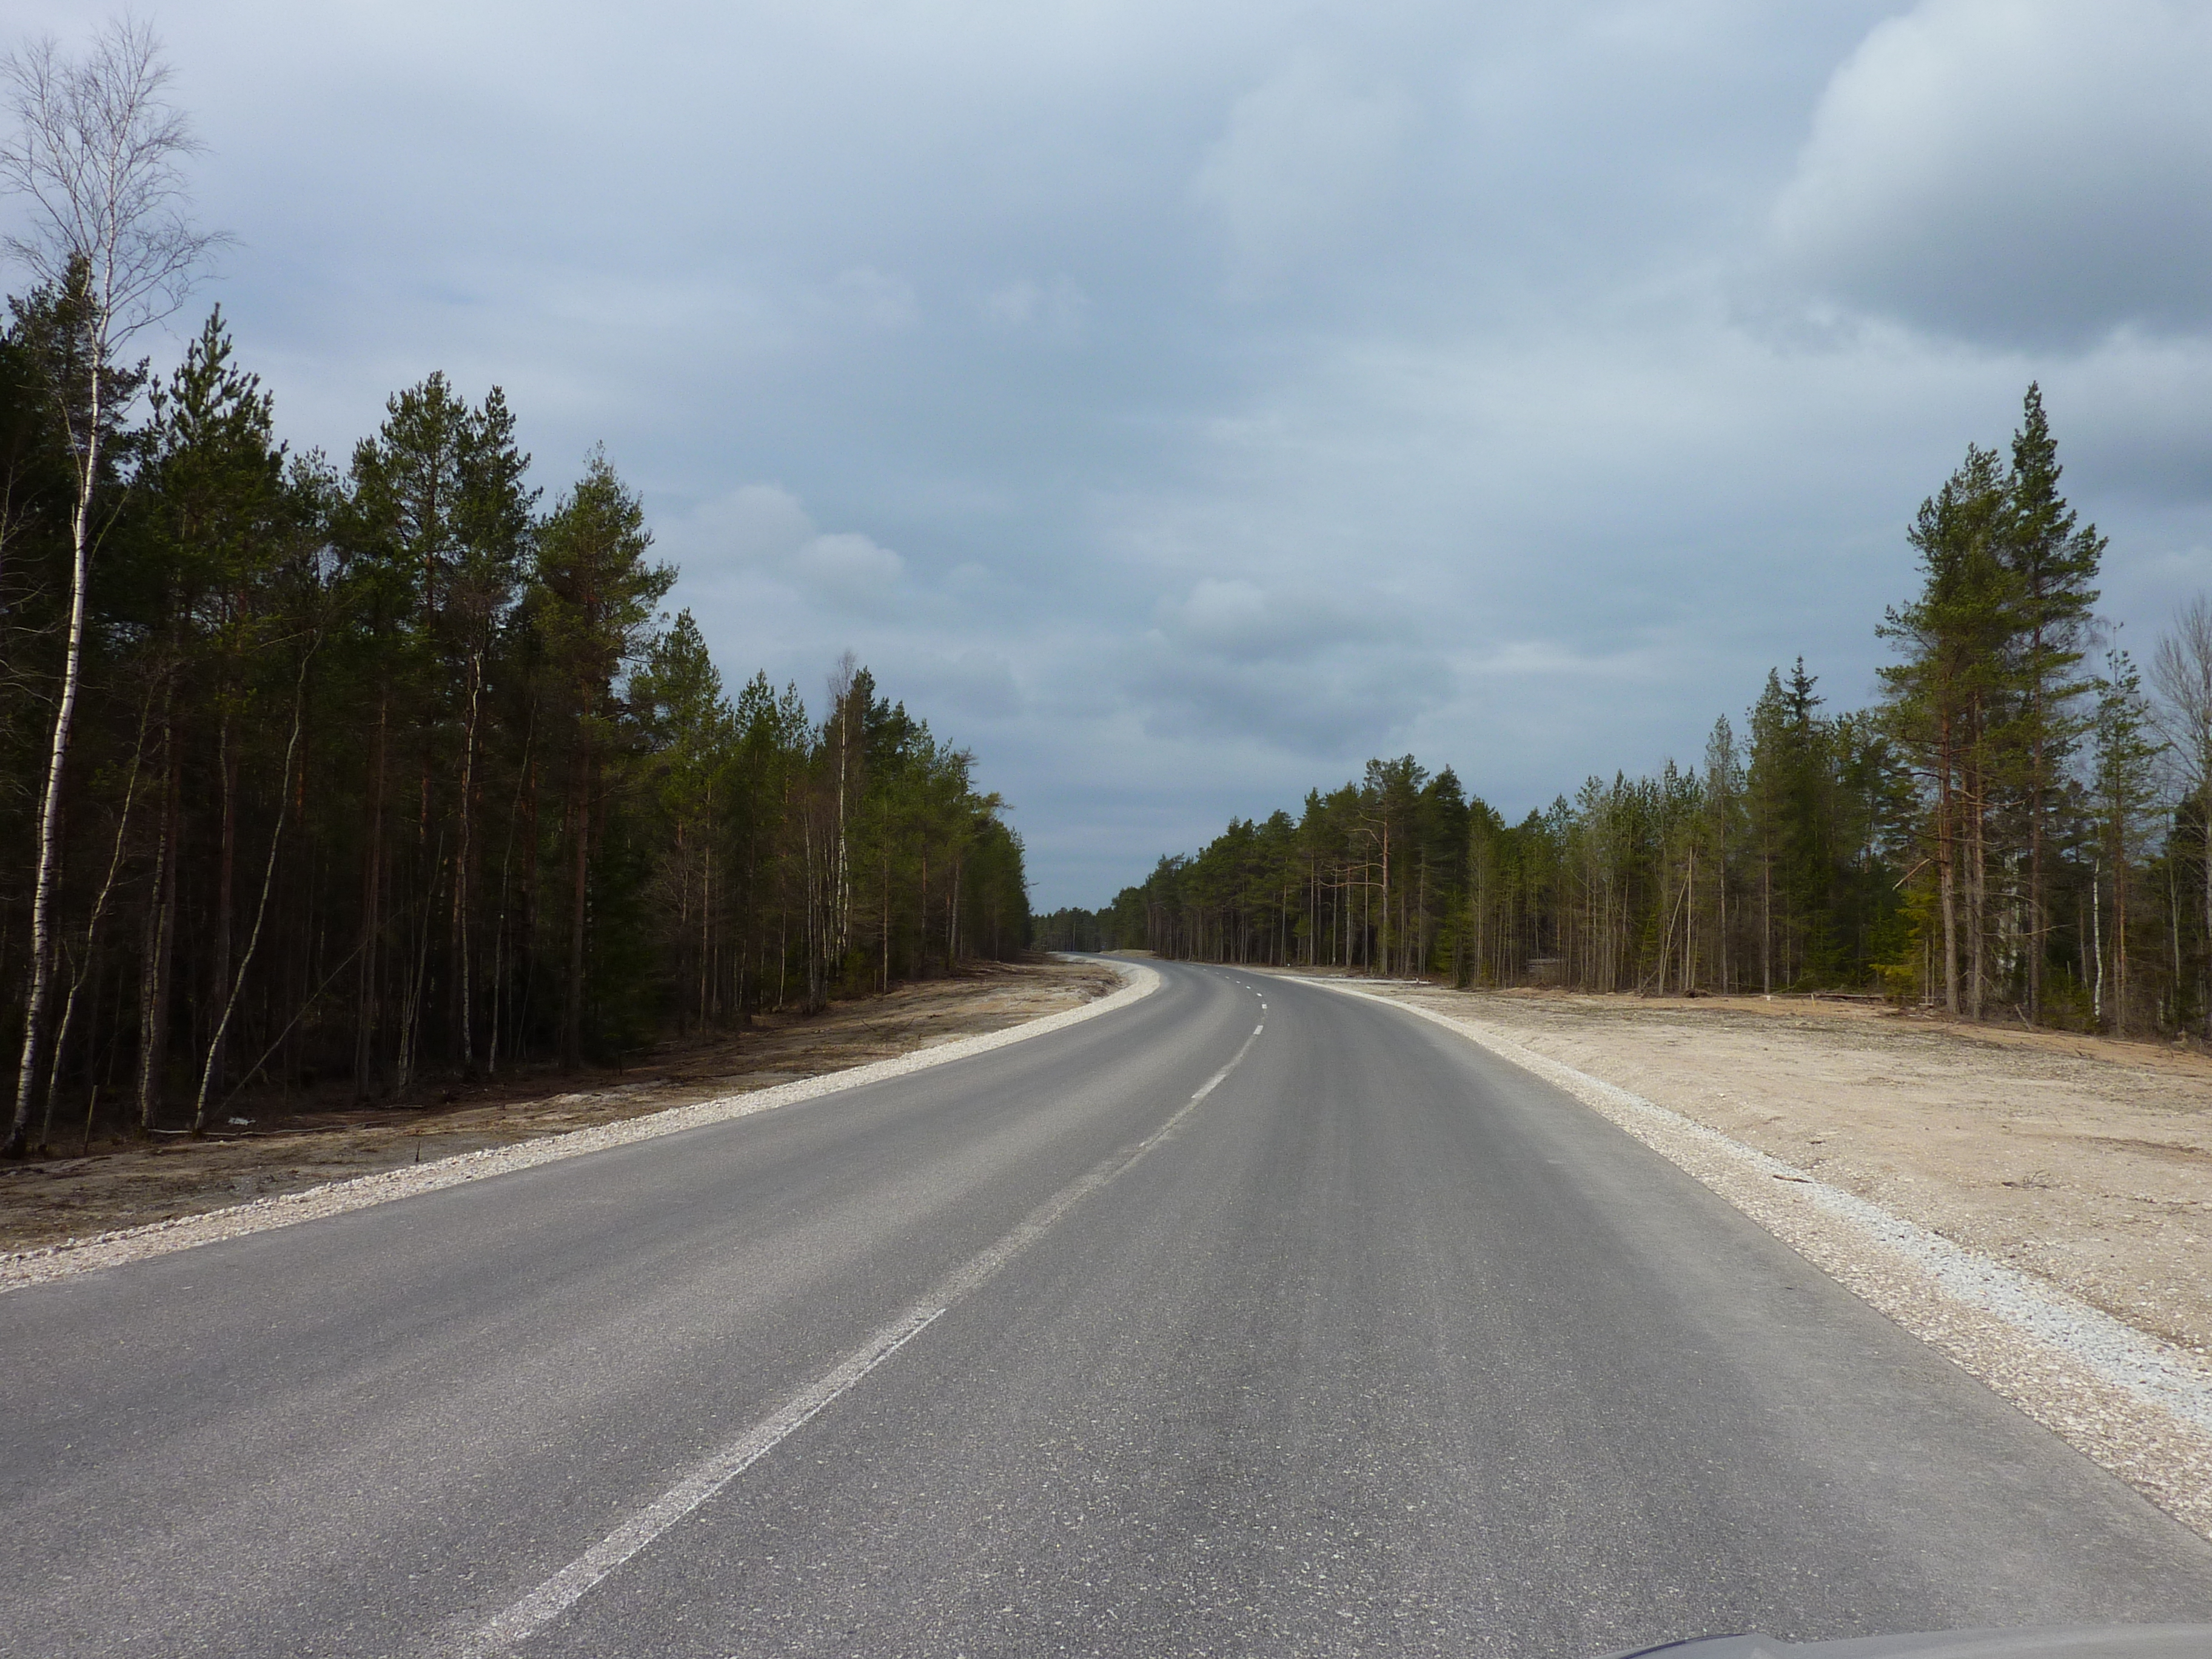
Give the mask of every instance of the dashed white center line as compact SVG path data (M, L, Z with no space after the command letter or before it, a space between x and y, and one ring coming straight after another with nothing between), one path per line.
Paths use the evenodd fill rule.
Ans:
M764 1419L715 1450L589 1549L499 1613L434 1651L451 1659L484 1659L522 1643L576 1603L594 1586L695 1510L860 1382L994 1274L1079 1203L1124 1174L1164 1139L1244 1059L1262 1028L1257 1026L1236 1054L1150 1136L1128 1152L1108 1158L1042 1206L993 1245L940 1281L921 1301L874 1332L866 1341Z

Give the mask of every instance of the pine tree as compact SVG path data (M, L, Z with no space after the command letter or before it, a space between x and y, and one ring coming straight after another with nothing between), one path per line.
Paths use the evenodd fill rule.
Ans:
M301 591L315 579L298 568L319 545L313 507L289 489L283 447L274 437L273 401L255 376L238 369L219 309L211 314L174 375L154 388L143 538L157 580L150 583L149 695L161 705L161 833L155 857L155 942L142 988L141 1124L150 1127L160 1108L160 1072L167 1046L170 965L165 958L175 935L177 837L188 814L179 799L190 746L212 740L215 867L198 1003L222 1012L234 1003L246 965L234 960L240 945L240 863L248 805L247 753L271 727L264 708L302 709L303 638L315 629L319 607ZM225 1088L231 1019L219 1013L198 1062L194 1121L204 1120L210 1095ZM270 820L270 866L281 833L286 787L280 778ZM264 769L289 769L297 758L289 740L278 753L258 756Z
M2011 633L2017 584L1999 554L2008 508L2003 477L1995 453L1970 446L1966 459L1936 494L1923 502L1908 538L1920 556L1923 590L1911 605L1890 610L1878 632L1905 654L1905 661L1881 668L1889 727L1930 795L1927 837L1941 919L1940 973L1948 1012L1980 1018L1986 978L1984 955L1988 824L1994 775L1993 738L2009 684L2006 651Z
M2008 737L2016 761L2027 842L2025 999L2031 1018L2039 1006L2049 927L2045 896L2048 847L2059 782L2083 726L2073 711L2087 687L2075 674L2098 594L2094 586L2106 543L2092 526L2082 527L2057 488L2062 472L2037 384L2026 392L2021 426L2014 436L2000 549L2013 588L2013 653L2021 698Z
M563 495L538 534L530 617L547 657L550 714L565 736L567 779L562 838L567 861L567 948L559 1053L564 1066L574 1070L583 1060L594 816L604 805L599 783L620 738L616 680L648 646L654 605L675 580L672 568L646 561L651 542L641 504L600 453L595 453L581 479Z
M736 721L702 630L688 608L653 641L629 686L632 706L648 730L661 824L657 877L666 962L672 974L678 1016L703 1028L720 1016L726 902L721 872L728 857L723 836Z

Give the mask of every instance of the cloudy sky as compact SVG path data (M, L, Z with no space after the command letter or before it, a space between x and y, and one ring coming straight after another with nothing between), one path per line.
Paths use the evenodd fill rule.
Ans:
M2212 568L2212 5L2129 0L1483 4L1156 0L720 0L711 5L238 3L151 8L207 148L195 185L203 217L238 237L199 301L221 300L295 445L345 453L394 388L442 368L471 395L504 385L550 495L599 441L635 486L732 683L762 667L812 696L849 647L1014 804L1041 906L1101 902L1171 850L1352 775L1369 754L1413 751L1516 816L1583 778L1696 755L1716 714L1741 713L1770 667L1802 653L1838 707L1870 696L1880 611L1914 586L1903 527L1972 441L2002 441L2031 378L2043 382L2074 501L2110 534L2105 608L2139 655ZM15 0L8 27L78 39L87 7Z

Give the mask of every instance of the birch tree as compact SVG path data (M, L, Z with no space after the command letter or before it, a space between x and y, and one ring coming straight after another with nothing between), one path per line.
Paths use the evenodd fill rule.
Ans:
M2165 746L2156 737L2137 671L2124 650L2108 653L2106 673L2096 684L2098 696L2092 729L2094 749L2089 798L2100 864L2108 878L2111 930L2097 966L2100 987L2107 958L2112 968L2113 987L2107 1015L2115 1035L2126 1036L2133 999L2130 905L2136 878L2145 859L2157 788L2156 763Z
M2177 615L2172 631L2160 640L2152 659L2151 678L2157 696L2159 726L2192 795L2201 821L2212 800L2212 596L2198 595ZM2212 942L2212 836L2200 841L2200 896L2205 938ZM2208 998L2205 1018L2208 1036L2212 1036L2212 998Z
M194 229L184 216L183 159L197 149L186 118L162 96L170 73L149 25L127 19L101 27L82 57L69 58L52 39L37 40L0 61L15 131L0 146L0 182L25 200L29 228L4 246L38 287L67 297L73 323L72 350L55 362L52 386L76 485L70 525L70 590L64 661L56 697L37 817L28 988L13 1119L0 1153L21 1155L46 1036L53 975L56 888L62 848L64 789L82 677L93 562L99 540L104 448L129 394L116 361L131 339L179 306L215 235Z

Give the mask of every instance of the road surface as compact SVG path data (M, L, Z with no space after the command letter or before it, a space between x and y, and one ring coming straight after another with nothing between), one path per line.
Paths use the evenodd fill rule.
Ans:
M1162 988L1123 1011L963 1061L708 1128L0 1296L0 1649L11 1655L527 1656L1593 1655L1634 1643L1752 1626L1799 1638L1998 1623L2212 1620L2212 1547L1863 1305L1668 1164L1542 1083L1403 1012L1260 974L1161 964Z

